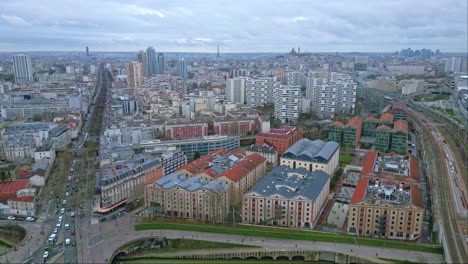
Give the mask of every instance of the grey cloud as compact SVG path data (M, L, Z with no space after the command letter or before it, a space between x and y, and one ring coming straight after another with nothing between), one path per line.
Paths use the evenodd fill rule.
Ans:
M159 51L204 51L215 52L217 43L222 45L221 50L225 52L260 51L288 51L292 47L300 45L302 50L317 51L394 51L405 47L441 49L447 51L466 51L467 21L467 2L458 0L435 1L419 0L382 1L362 0L318 1L296 0L249 1L245 0L231 1L174 0L170 1L136 0L130 3L125 0L84 1L74 0L42 0L40 5L34 0L16 0L2 3L2 14L0 18L0 35L4 36L0 50L29 50L46 49L77 50L89 45L94 50L116 50L135 51L153 44Z

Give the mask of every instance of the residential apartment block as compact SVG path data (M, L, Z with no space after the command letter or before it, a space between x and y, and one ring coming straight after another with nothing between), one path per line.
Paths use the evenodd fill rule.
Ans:
M298 119L300 114L302 111L302 94L300 86L284 85L280 85L280 87L275 89L274 94L274 102L275 106L274 110L275 118L279 120L283 123L287 123L294 122Z
M333 118L337 113L346 114L355 114L355 108L357 85L349 75L340 73L332 72L326 82L322 79L314 83L313 93L309 92L309 96L312 96L312 102L313 110L319 117L326 118Z
M358 181L357 186L350 202L348 214L348 233L356 234L360 236L384 237L385 238L407 240L415 240L420 238L423 227L424 211L422 190L414 184L395 184L390 181L383 181L366 178Z
M256 127L256 120L251 118L241 117L237 118L213 118L213 130L216 135L239 136L245 136L250 134L254 134Z
M127 202L131 202L141 197L144 192L144 186L147 184L152 183L163 176L163 168L160 160L144 155L138 155L130 159L121 159L115 160L108 164L102 164L99 173L100 180L99 182L101 193L101 200L100 207L94 210L98 212L107 212L119 205Z
M201 155L205 155L212 151L219 149L225 149L229 151L234 151L239 148L240 144L240 136L224 136L214 135L212 136L207 136L199 138L188 139L178 140L151 140L143 141L139 144L133 147L135 149L145 151L152 151L156 148L161 147L176 147L180 149L187 157L189 161L193 159L195 153L199 153Z
M322 208L326 200L329 190L330 176L321 170L311 172L303 168L292 169L286 166L278 166L264 177L249 191L243 195L242 208L242 222L248 224L264 224L287 227L298 228L313 228L318 220Z
M240 206L240 200L243 193L247 191L261 179L265 175L266 159L257 153L250 155L246 155L243 151L238 150L231 153L223 149L218 149L220 150L213 151L197 159L178 169L177 172L178 172L188 177L199 176L207 181L215 180L219 180L227 184L231 192L231 206L236 207Z
M247 104L253 107L263 106L266 104L274 102L273 98L274 90L279 87L280 83L276 81L273 77L257 77L259 78L253 77L255 78L249 78L246 83L246 98Z
M264 157L267 161L269 163L274 167L277 165L278 161L278 153L274 147L272 146L262 146L252 145L245 149L246 154L249 155L256 153L257 153Z
M229 210L229 195L230 197L229 187L225 182L218 180L214 180L208 181L199 176L188 177L176 172L165 176L151 184L147 185L145 189L145 206L148 208L154 208L156 212L168 217L176 217L180 218L201 220L213 223L219 223L224 221Z
M299 168L303 168L309 171L321 170L330 175L332 175L337 167L339 162L339 157L340 147L338 143L333 141L325 142L319 139L312 141L306 138L305 138L298 141L283 154L280 159L280 165L285 165L294 169Z
M356 116L350 119L346 125L338 121L331 123L328 127L328 139L338 142L343 145L356 147L360 144L370 145L374 145L377 150L384 152L388 152L392 151L401 154L405 154L407 151L408 129L408 124L406 120L396 120L394 123L394 118L392 114L388 113L384 113L379 119L372 117L367 117L363 122L360 117Z
M179 120L175 121L168 122L165 126L165 136L171 139L177 139L175 140L181 139L200 138L208 135L208 123L204 121L190 120Z
M244 77L239 77L235 78L230 78L226 80L226 86L225 90L226 100L233 103L244 104L246 103L246 86L248 78Z
M268 132L262 132L257 134L256 138L255 145L260 146L266 145L269 146L273 146L280 155L282 154L290 147L302 138L302 128L293 126L284 126L284 125L279 128L273 128Z

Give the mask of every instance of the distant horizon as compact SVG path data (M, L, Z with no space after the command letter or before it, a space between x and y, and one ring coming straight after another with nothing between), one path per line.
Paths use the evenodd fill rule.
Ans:
M401 50L389 51L312 51L301 51L300 54L304 54L309 53L309 54L332 53L361 53L365 54L370 53L394 53L397 51L402 51ZM85 50L48 50L12 51L1 51L0 49L0 53L42 53L46 52L79 53L87 54ZM242 51L224 52L220 51L221 56L223 54L289 54L290 50L288 51ZM217 52L199 51L164 51L156 50L157 52L166 53L183 53L206 54L217 54ZM93 53L138 53L140 50L134 51L125 51L121 50L111 51L90 50L89 52L92 56ZM447 51L441 50L440 53L455 53L468 54L468 51ZM420 50L426 48L412 48L412 50ZM436 50L429 49L434 52ZM401 49L406 49L405 47Z

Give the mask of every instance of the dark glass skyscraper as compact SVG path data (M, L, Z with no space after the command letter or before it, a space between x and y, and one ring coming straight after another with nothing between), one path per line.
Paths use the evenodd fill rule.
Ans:
M163 53L158 53L157 57L157 61L156 72L158 74L163 74L164 72L165 64L164 60L164 56Z
M148 75L150 75L158 73L157 70L157 64L156 53L153 47L151 46L146 49L146 53L147 65L148 63L147 69Z

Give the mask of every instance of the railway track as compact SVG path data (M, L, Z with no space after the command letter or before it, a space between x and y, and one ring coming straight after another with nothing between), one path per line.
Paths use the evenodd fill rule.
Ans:
M433 188L433 193L435 205L436 219L440 224L440 229L442 237L442 242L446 257L447 263L464 263L468 259L467 246L465 239L466 235L461 231L457 216L457 212L454 208L454 198L449 173L449 169L447 165L447 158L442 146L445 140L440 137L440 131L427 116L419 115L411 110L407 112L410 121L416 123L422 130L422 140L424 144L427 155L430 160L431 168L429 175Z

